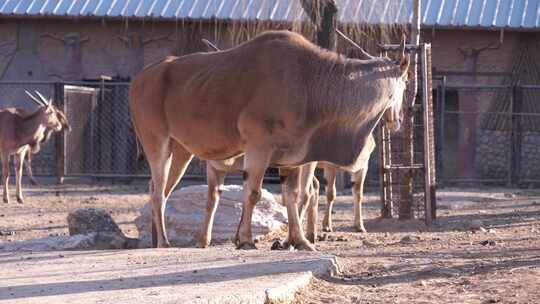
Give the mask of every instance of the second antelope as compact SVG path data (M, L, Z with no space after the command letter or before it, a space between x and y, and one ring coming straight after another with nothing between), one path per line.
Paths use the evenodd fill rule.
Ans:
M23 164L25 156L30 153L34 154L39 152L42 143L46 141L52 132L57 132L61 131L64 125L61 121L65 120L65 126L69 126L63 113L52 104L52 99L47 99L40 93L36 91L38 98L26 90L25 92L39 107L35 112L31 113L19 108L8 108L0 110L0 155L2 162L3 201L9 204L9 197L8 188L10 171L9 168L10 156L15 154L16 172L16 195L18 203L24 203L21 184Z

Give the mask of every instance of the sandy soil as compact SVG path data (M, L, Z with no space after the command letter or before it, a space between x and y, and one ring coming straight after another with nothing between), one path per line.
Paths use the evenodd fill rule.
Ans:
M352 198L348 195L340 196L335 206L334 223L336 232L327 233L327 241L317 242L317 248L321 251L336 255L342 270L340 275L333 277L322 277L315 280L310 288L299 293L296 303L540 303L540 208L540 191L528 190L486 189L480 190L446 189L440 192L438 209L439 218L436 226L428 228L419 221L380 220L378 199L375 193L367 195L365 207L367 215L366 228L370 231L366 234L355 233L352 224ZM26 204L18 205L13 198L11 205L0 204L0 241L20 240L59 234L67 234L66 217L69 211L84 207L97 207L107 209L126 234L133 237L138 236L133 222L139 208L147 201L147 183L123 184L68 184L61 186L51 185L25 188ZM324 197L321 197L320 211L324 213ZM258 246L270 246L270 243L262 242Z
M102 208L108 211L126 235L136 238L138 234L133 221L138 214L138 210L148 201L147 183L138 182L132 185L99 183L92 184L80 183L60 185L49 184L45 186L36 186L24 185L22 190L26 202L22 205L17 203L14 196L14 186L10 188L11 199L10 204L0 203L0 240L4 241L17 240L24 240L32 238L61 235L68 235L67 216L69 212L82 208L89 207ZM1 236L1 234L15 234Z
M337 231L331 234L344 236L349 242L318 242L318 249L337 256L342 269L341 276L319 278L312 283L312 288L299 293L296 303L487 303L540 303L540 191L506 190L487 189L482 191L462 191L455 189L446 189L439 194L439 218L437 226L428 229L417 221L400 222L396 220L379 220L378 201L374 196L368 196L367 235L352 232L351 197L340 197L335 213ZM479 225L480 221L485 232L471 228Z

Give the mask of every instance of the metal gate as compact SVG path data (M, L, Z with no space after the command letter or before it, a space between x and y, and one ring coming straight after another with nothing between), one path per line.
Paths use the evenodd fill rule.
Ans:
M93 138L94 136L94 127L93 114L97 105L97 90L93 88L81 86L65 85L63 88L63 108L67 118L72 128L71 132L63 134L62 140L63 142L60 148L64 150L58 155L61 155L65 166L61 175L81 175L90 171L94 166L94 160L93 156L95 155Z

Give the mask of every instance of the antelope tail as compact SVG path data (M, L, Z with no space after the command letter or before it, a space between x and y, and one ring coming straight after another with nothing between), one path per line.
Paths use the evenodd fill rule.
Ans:
M139 162L143 160L144 158L144 154L140 143L137 135L135 135L136 153L136 161Z

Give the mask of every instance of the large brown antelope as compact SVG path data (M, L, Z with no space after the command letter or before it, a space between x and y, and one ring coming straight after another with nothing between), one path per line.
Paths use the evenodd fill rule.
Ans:
M253 209L260 198L263 177L267 166L279 167L282 180L282 196L288 212L288 243L299 249L315 250L304 235L299 221L298 208L302 164L313 162L329 163L349 172L359 171L363 165L362 152L379 120L383 118L390 130L399 128L402 117L401 110L409 63L404 53L405 48L403 40L400 59L396 61L383 57L366 60L350 59L317 47L299 34L286 31L269 31L226 51L192 54L180 57L170 57L157 64L147 67L135 77L130 89L130 111L134 128L150 166L151 174L150 201L152 206L154 238L158 247L169 247L163 219L166 202L171 192L180 180L193 156L206 160L225 160L244 155L243 171L244 179L244 205L236 240L238 248L254 248L251 230L251 218Z
M39 98L37 98L26 90L26 94L40 107L35 112L29 113L23 110L15 108L9 108L0 110L0 155L2 162L3 192L3 199L5 203L9 203L8 183L9 185L9 164L11 155L15 155L16 173L16 195L18 203L24 203L21 184L23 164L26 153L35 153L39 152L42 142L47 138L47 130L58 131L62 130L62 123L59 118L59 110L52 103L51 99L47 100L42 94L36 91Z
M213 221L220 197L220 189L223 185L226 173L237 172L241 172L243 165L243 156L237 158L223 161L206 161L208 190L207 205L203 226L201 228L197 243L197 247L205 247L210 244ZM305 180L305 178L301 178L300 187L300 196L304 201L300 202L300 221L301 223L307 211L309 210L306 237L312 242L316 240L317 228L319 182L309 170L315 170L315 165L312 164L302 168L303 176L313 176L313 181ZM368 168L369 158L375 147L375 140L371 135L366 145L360 154L362 155L363 165L359 171L353 173L351 177L353 185L352 189L354 202L353 206L354 224L357 231L362 232L366 232L363 220L362 212L363 192L364 183ZM316 167L323 169L326 185L325 187L327 206L323 222L323 231L329 232L333 231L332 218L332 212L336 194L336 179L338 168L327 163L317 165ZM355 47L352 51L354 58L359 55L363 58L371 59L374 58L342 33L338 31L340 35ZM207 39L202 39L202 41L210 52L221 51L221 49Z

